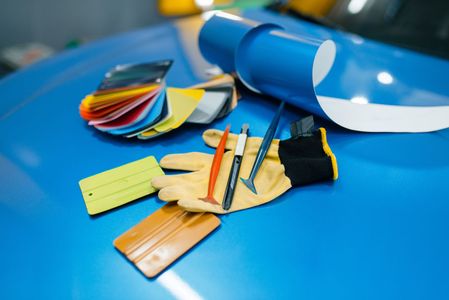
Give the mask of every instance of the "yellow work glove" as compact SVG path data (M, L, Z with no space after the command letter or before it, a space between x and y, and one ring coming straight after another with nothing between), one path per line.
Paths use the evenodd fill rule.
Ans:
M177 201L178 205L189 211L196 212L210 212L222 214L257 206L271 201L281 195L293 186L307 184L312 182L337 178L337 171L336 160L327 144L325 130L321 127L313 136L283 141L274 139L255 179L256 195L239 180L237 184L232 204L229 210L225 211L221 205L215 205L199 199L206 196L208 186L210 170L214 154L209 154L197 152L166 155L160 162L160 166L166 169L190 171L190 173L175 175L167 175L154 178L151 183L155 188L159 189L159 198L164 201ZM229 134L226 144L226 149L231 150L224 154L214 191L214 197L218 202L222 202L228 180L238 136L234 134ZM247 140L239 176L244 178L248 177L262 141L262 138L250 137ZM215 148L221 139L223 132L218 130L211 129L204 132L203 138L206 144ZM297 167L302 168L301 172L297 172ZM286 175L286 165L288 169Z

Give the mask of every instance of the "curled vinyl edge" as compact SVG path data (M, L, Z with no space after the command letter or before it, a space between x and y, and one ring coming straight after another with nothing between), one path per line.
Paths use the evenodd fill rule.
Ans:
M357 131L368 132L430 132L444 129L449 127L449 106L403 106L368 103L364 104L351 102L351 100L317 95L315 88L321 83L330 71L335 60L336 54L336 50L335 43L327 40L319 47L313 63L312 79L314 87L314 91L316 99L327 118L339 125L345 128Z
M331 70L337 56L336 44L331 40L319 41L296 35L288 34L280 25L266 23L264 24L255 24L253 28L245 33L238 44L235 54L235 68L239 77L245 86L257 93L263 93L286 101L294 105L326 118L345 128L356 131L369 132L430 132L444 129L449 127L449 106L404 106L369 103L355 103L350 100L326 95L319 95L316 90L320 83L324 80ZM287 90L260 87L257 81L252 83L245 71L248 67L247 57L243 54L242 46L257 35L269 31L278 31L276 35L294 39L306 47L316 45L314 56L304 50L308 54L294 59L313 59L311 69L302 69L296 73L299 83L301 80L307 84L301 83L303 87L298 98Z
M430 132L444 129L449 127L449 106L399 106L379 104L359 104L351 102L347 99L337 98L317 95L317 100L321 108L329 119L341 126L348 129L365 132L409 132L413 133L424 132Z

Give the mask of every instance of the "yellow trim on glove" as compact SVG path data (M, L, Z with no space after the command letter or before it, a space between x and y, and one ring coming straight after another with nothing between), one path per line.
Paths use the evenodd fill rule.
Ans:
M327 136L326 129L322 127L320 127L319 130L320 130L323 148L323 149L327 156L329 156L331 159L333 171L333 180L337 180L338 178L338 167L336 158L327 142Z

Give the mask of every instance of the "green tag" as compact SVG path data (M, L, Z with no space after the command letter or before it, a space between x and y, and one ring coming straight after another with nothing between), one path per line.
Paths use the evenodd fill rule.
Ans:
M98 174L81 180L79 183L88 213L92 215L100 213L122 205L155 192L156 190L151 184L151 180L155 177L165 175L154 157L150 156Z

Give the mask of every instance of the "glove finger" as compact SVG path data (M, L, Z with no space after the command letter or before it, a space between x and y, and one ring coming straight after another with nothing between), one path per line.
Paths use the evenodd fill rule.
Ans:
M161 200L166 201L171 201L178 200L184 198L196 198L203 197L205 193L205 187L208 183L203 179L197 179L193 177L191 182L184 182L183 184L171 185L165 187L160 190L158 195Z
M194 173L186 173L188 174L169 175L165 175L156 177L151 180L151 184L154 188L159 189L165 188L165 187L173 185L179 185L194 180L194 178L196 174Z
M208 146L216 148L220 141L223 134L223 131L218 130L214 129L208 129L203 134L203 139ZM245 152L257 153L259 149L262 142L262 138L258 137L249 137L246 142ZM273 139L272 143L266 156L274 157L278 157L279 139ZM238 135L234 134L229 134L226 143L226 149L230 150L234 150L236 146L238 138Z
M172 201L178 200L185 196L188 192L184 186L170 186L163 188L159 191L158 196L160 200L167 201L167 202Z
M197 199L181 199L176 203L184 209L191 212L210 212L220 214L224 214L228 212L224 211L221 205L216 205Z
M160 160L160 166L166 169L180 170L189 171L197 171L201 169L206 165L211 164L213 157L213 155L197 152L189 152L191 153L177 154L173 154L167 155Z
M208 146L215 148L217 147L222 137L224 132L220 130L214 129L207 129L203 134L203 139ZM226 141L225 149L230 150L231 150L235 149L238 138L238 135L230 133L229 133L228 137Z

